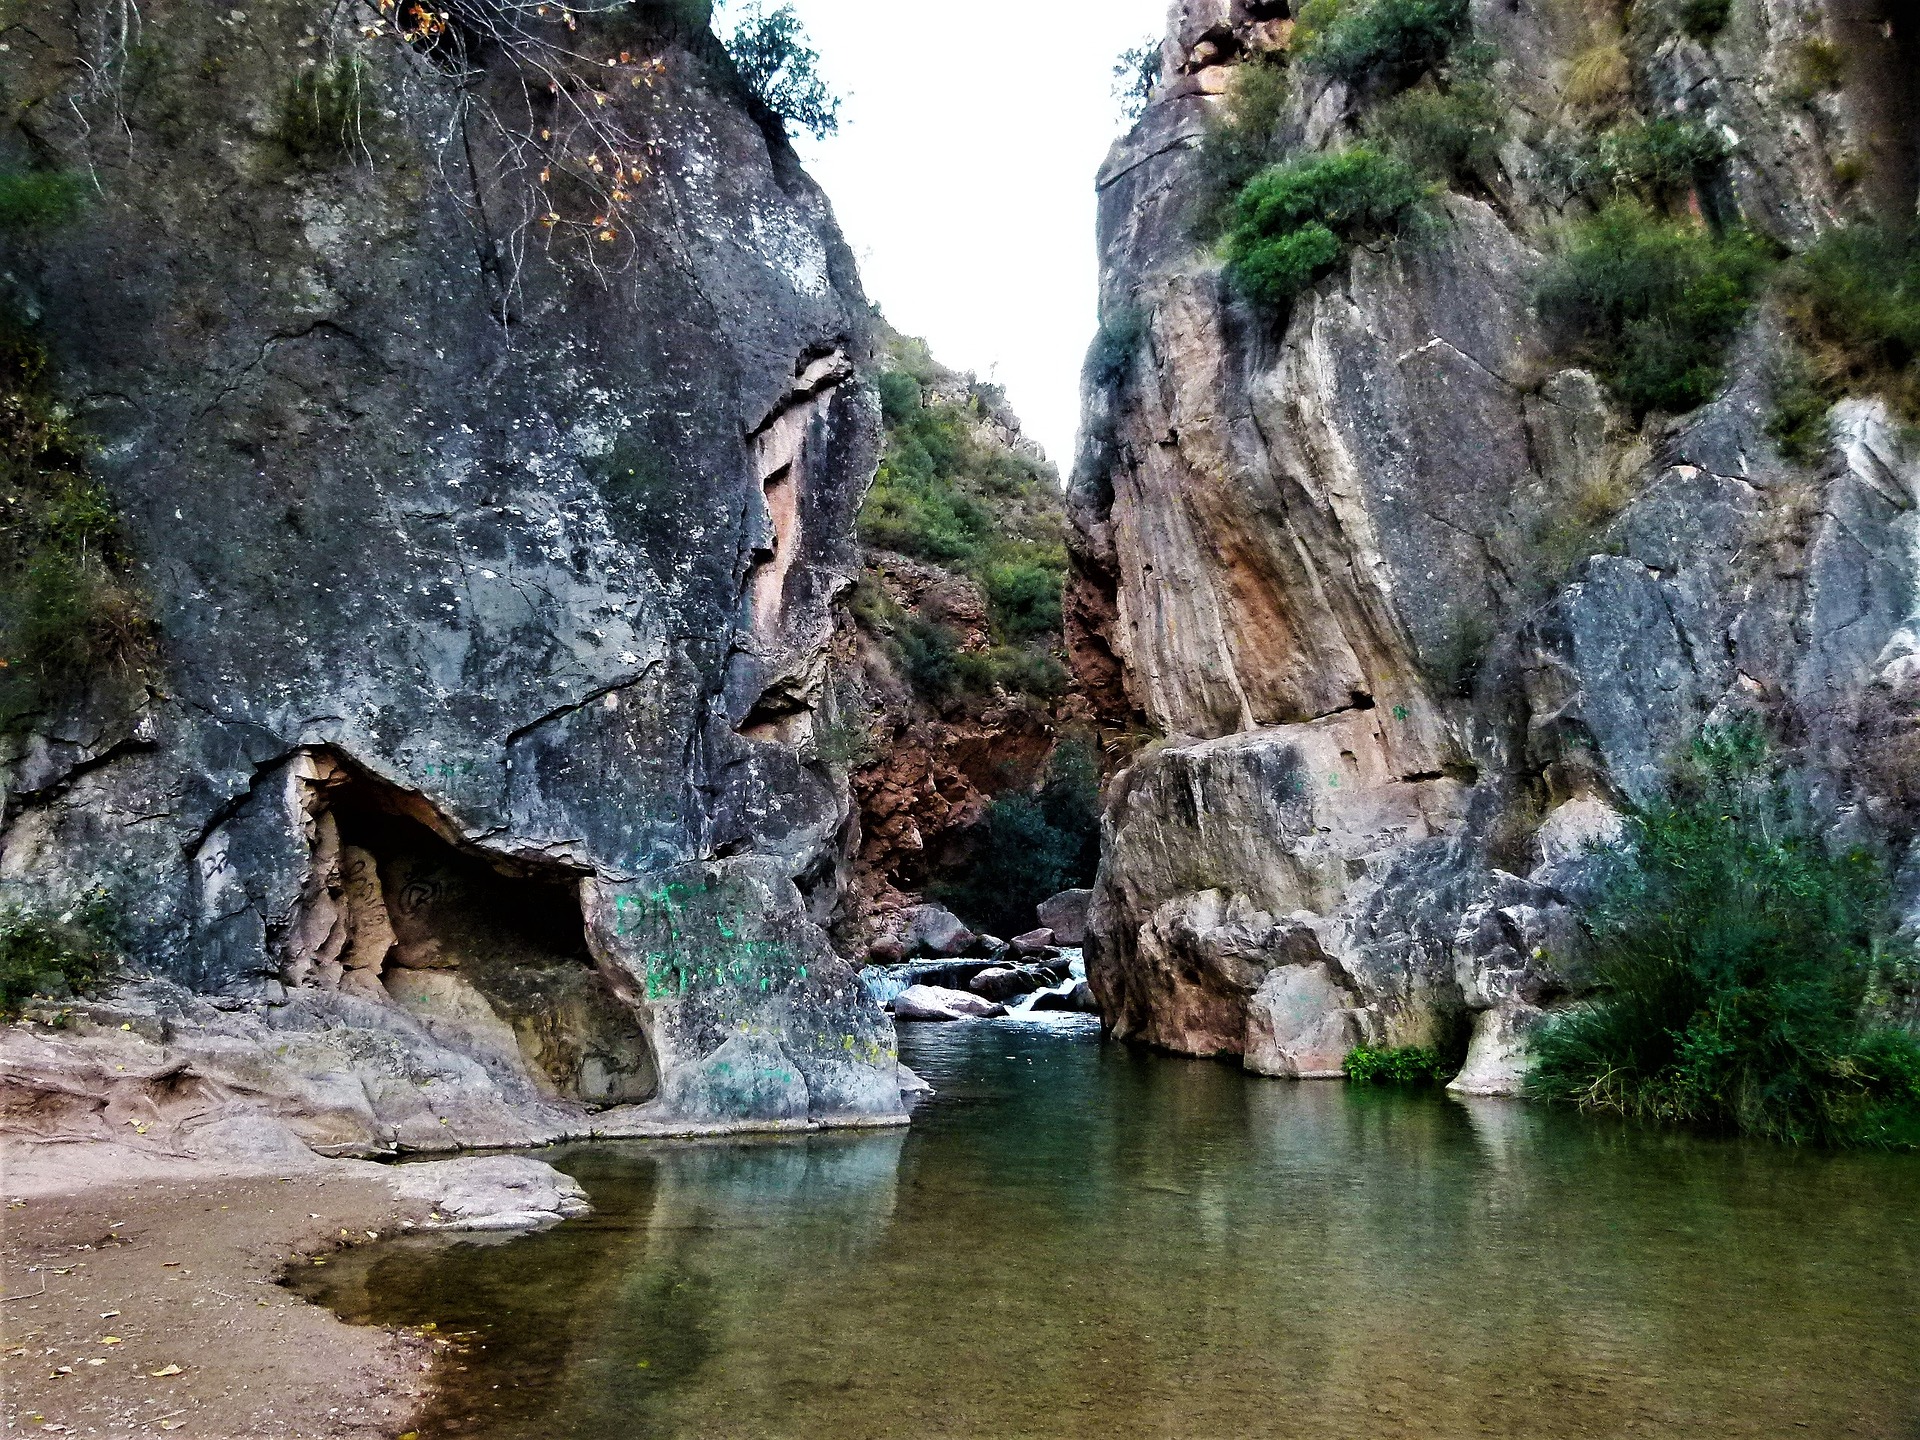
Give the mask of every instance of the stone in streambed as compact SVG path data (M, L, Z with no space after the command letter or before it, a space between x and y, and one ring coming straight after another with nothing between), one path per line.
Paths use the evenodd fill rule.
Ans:
M524 1156L475 1156L391 1168L389 1181L398 1198L426 1203L435 1217L424 1228L447 1230L485 1231L530 1229L587 1214L591 1209L583 1189L571 1178L543 1162Z
M1045 991L1037 995L1028 1008L1029 1012L1058 1011L1095 1014L1099 1013L1099 1007L1087 982L1082 980L1074 983L1071 989Z
M965 1018L988 1018L1006 1014L1006 1007L968 992L915 984L894 998L893 1011L896 1020L947 1021Z
M1062 946L1077 947L1085 943L1088 912L1093 893L1091 889L1074 889L1061 892L1042 902L1036 909L1039 924L1052 932L1052 943Z
M983 971L970 982L968 988L972 993L993 1002L1004 1002L1041 988L1041 978L1027 970L999 965Z
M907 954L951 958L963 955L976 937L958 917L941 905L929 903L918 906L907 912L908 923L904 938Z
M1058 952L1054 945L1055 937L1053 931L1043 927L1026 932L1014 938L1008 943L1014 952L1025 958L1053 958Z

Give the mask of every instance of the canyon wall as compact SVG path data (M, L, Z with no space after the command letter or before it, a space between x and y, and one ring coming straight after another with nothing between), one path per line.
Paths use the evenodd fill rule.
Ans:
M1920 879L1910 781L1916 708L1915 509L1920 450L1870 386L1838 401L1818 454L1790 460L1766 430L1789 336L1778 303L1759 303L1740 332L1718 396L1689 414L1635 420L1592 374L1561 359L1533 302L1535 279L1570 222L1594 207L1560 180L1555 164L1606 123L1677 117L1719 138L1724 155L1690 205L1788 254L1852 219L1911 224L1915 128L1911 20L1864 6L1769 0L1734 4L1717 33L1697 38L1650 6L1473 0L1465 18L1505 133L1475 181L1439 189L1412 231L1363 241L1280 314L1249 302L1195 222L1210 200L1209 147L1247 67L1282 63L1297 21L1283 0L1187 0L1175 6L1151 103L1099 174L1103 334L1088 368L1084 432L1068 499L1074 530L1068 638L1084 681L1163 734L1112 786L1088 955L1092 985L1113 1033L1190 1053L1235 1055L1267 1074L1333 1075L1350 1046L1472 1041L1459 1089L1511 1092L1529 1030L1584 985L1578 909L1590 842L1612 834L1622 805L1651 798L1702 723L1750 714L1781 744L1836 839L1880 849L1910 915ZM1311 155L1354 145L1381 91L1295 65L1272 125L1278 154ZM1607 121L1579 111L1569 76L1599 54L1619 71ZM1846 57L1824 89L1805 80L1813 59Z
M333 1151L506 1142L677 1125L894 1121L904 1115L891 1026L829 944L851 814L845 783L814 751L836 600L858 571L852 524L878 454L868 305L824 197L799 168L780 123L740 82L699 6L656 0L595 13L488 0L444 7L278 0L246 5L27 2L9 10L1 62L9 165L85 178L78 219L4 242L7 307L46 352L56 393L91 440L90 473L116 509L128 580L153 623L141 656L47 691L6 735L0 891L43 912L108 900L138 980L18 1061L16 1072L86 1069L86 1034L128 1026L148 1046L133 1068L178 1122L250 1098ZM48 1080L13 1106L52 1134L98 1128L100 1104Z

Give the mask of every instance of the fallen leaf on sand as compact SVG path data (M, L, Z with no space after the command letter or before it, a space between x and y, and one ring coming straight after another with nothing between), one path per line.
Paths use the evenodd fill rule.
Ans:
M183 1373L182 1367L177 1364L170 1364L153 1372L149 1372L150 1378L163 1378Z
M118 1345L124 1342L120 1337L112 1336L107 1336L102 1339L101 1343L109 1346Z

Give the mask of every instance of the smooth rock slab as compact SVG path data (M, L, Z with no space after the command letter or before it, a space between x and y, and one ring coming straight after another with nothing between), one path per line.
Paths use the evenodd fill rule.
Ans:
M390 1182L397 1197L428 1203L437 1218L429 1220L420 1228L473 1231L517 1230L544 1226L591 1212L584 1190L575 1181L544 1162L525 1156L477 1156L393 1167Z
M966 1018L989 1018L1006 1014L1006 1007L968 992L915 984L903 992L892 1001L895 1020L951 1021Z

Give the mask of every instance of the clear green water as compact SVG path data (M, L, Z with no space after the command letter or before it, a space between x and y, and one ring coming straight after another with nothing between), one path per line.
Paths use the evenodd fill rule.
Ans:
M551 1154L592 1193L595 1217L507 1242L413 1241L364 1248L307 1273L304 1289L351 1319L479 1332L421 1435L543 1437L1267 1436L1327 1440L1388 1436L1920 1437L1920 1160L1807 1154L1621 1129L1531 1107L1261 1080L1223 1065L1149 1056L1104 1044L1075 1017L1051 1028L1002 1022L903 1027L904 1057L939 1088L909 1132L745 1143L576 1147Z

